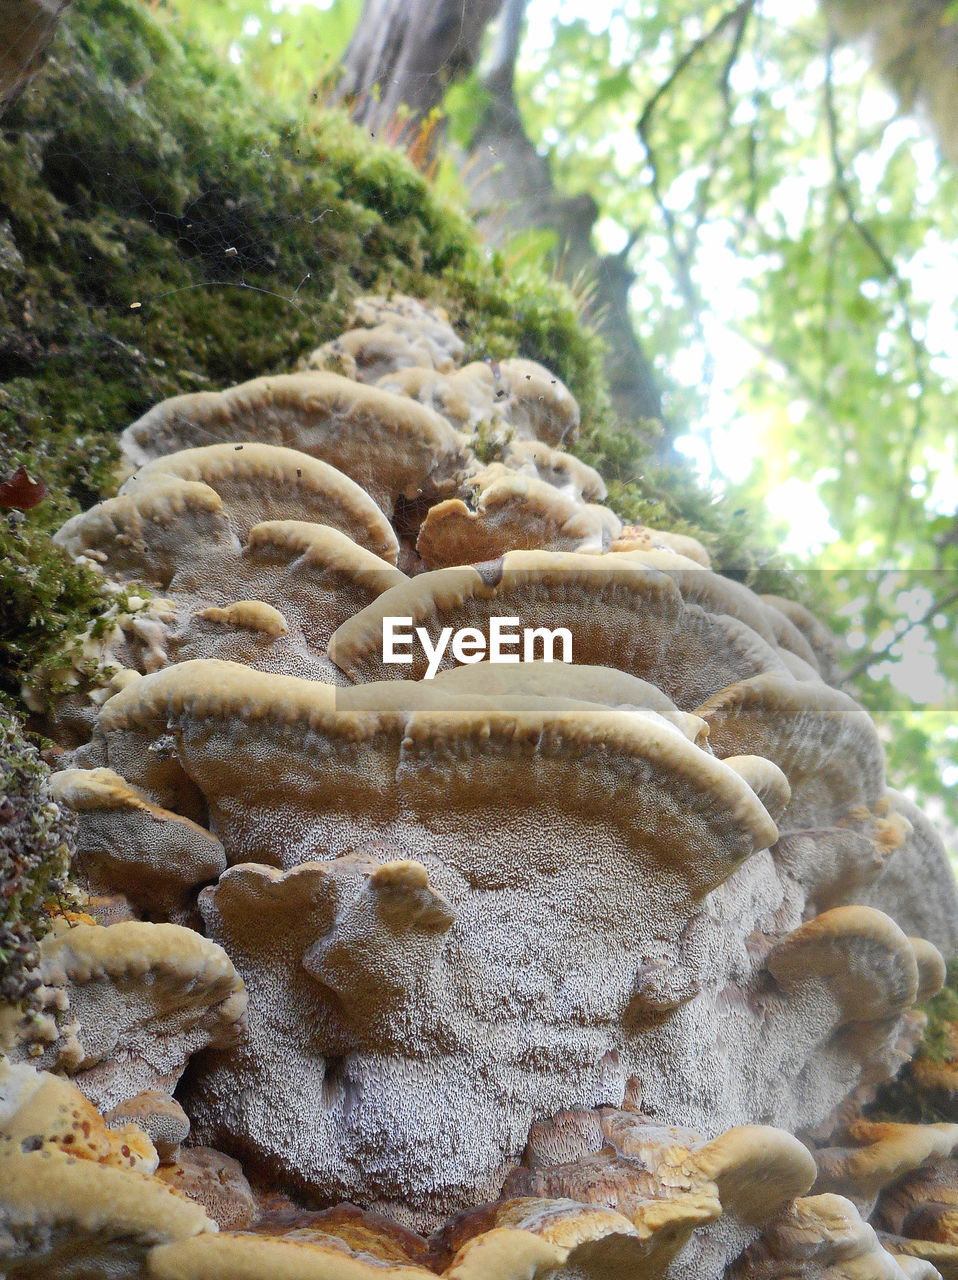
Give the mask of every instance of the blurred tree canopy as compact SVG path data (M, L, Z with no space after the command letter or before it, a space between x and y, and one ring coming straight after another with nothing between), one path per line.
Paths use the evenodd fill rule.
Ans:
M958 294L957 177L919 113L924 101L940 124L958 75L941 51L958 43L957 5L756 0L704 4L669 0L482 0L484 41L435 76L432 93L400 93L399 71L382 85L357 73L357 49L373 23L417 10L416 0L289 0L164 0L164 7L301 116L337 97L433 173L439 187L472 209L491 242L509 242L512 254L552 255L612 348L611 376L620 417L662 417L664 445L688 456L703 484L737 507L768 510L768 541L796 574L795 593L816 599L846 633L849 688L869 706L887 737L891 784L908 778L958 821L958 447L953 410L958 348L953 298ZM419 7L452 12L468 0ZM871 47L848 38L877 31Z

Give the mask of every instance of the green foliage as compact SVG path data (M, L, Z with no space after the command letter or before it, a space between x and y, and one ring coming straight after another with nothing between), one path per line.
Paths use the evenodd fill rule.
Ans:
M940 992L923 1007L928 1019L922 1041L922 1054L937 1062L949 1061L954 1049L954 1032L958 1024L958 960L954 959L948 965L945 984Z
M164 16L191 41L198 39L204 46L240 68L245 79L283 101L285 106L307 110L323 93L326 86L336 78L338 61L344 52L362 8L362 0L329 0L317 9L314 3L291 3L276 7L268 0L167 0Z

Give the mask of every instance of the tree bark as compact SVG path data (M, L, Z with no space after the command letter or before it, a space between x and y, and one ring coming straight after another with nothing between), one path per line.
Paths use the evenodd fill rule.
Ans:
M45 50L51 39L59 17L70 0L0 0L0 114L22 92L42 63Z
M334 93L341 100L351 104L354 118L375 132L396 119L402 110L408 111L410 126L418 125L441 101L449 83L470 71L477 62L483 31L502 6L502 0L365 0L363 10L344 58L341 77Z
M548 160L539 155L525 131L514 96L514 74L527 0L366 0L344 60L335 96L349 104L354 118L375 132L386 132L393 143L408 142L421 121L440 104L448 86L476 66L485 27L502 10L496 41L483 80L490 103L476 126L464 174L479 227L486 241L499 245L525 229L554 229L558 236L557 262L565 281L586 287L585 315L609 345L606 366L614 406L622 420L663 419L661 398L653 373L633 330L627 296L633 278L626 262L627 253L602 257L592 247L592 230L600 210L587 192L564 198L554 190Z
M557 262L566 282L585 288L584 316L608 343L605 368L615 409L621 420L652 419L663 421L662 399L653 373L636 336L629 311L628 293L634 277L627 265L629 247L619 255L598 255L592 244L592 231L600 209L587 192L564 198L555 191L548 160L539 154L525 131L514 95L514 76L527 0L505 0L498 37L482 82L491 100L472 137L471 162L465 174L472 205L485 240L502 244L518 232L532 228L554 229L558 236Z

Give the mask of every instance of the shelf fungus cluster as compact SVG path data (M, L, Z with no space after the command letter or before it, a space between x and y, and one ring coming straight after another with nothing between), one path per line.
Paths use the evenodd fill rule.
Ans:
M463 364L464 346L443 314L406 298L360 301L352 328L293 372L159 403L123 434L128 469L117 494L66 523L59 543L102 574L118 603L85 648L100 676L54 708L48 728L65 748L50 799L75 813L83 917L59 921L42 941L28 1001L0 1013L0 1272L9 1277L298 1280L587 1280L958 1276L958 1126L875 1124L861 1110L914 1053L924 1021L916 1007L938 989L958 944L958 900L941 842L920 811L885 785L882 745L866 713L835 686L835 650L825 629L802 608L721 577L694 538L619 522L599 476L571 454L579 408L550 371L522 359ZM431 638L458 636L431 668L419 650L391 662L382 642L387 618ZM531 660L475 661L502 618L532 637ZM561 627L571 634L572 662L549 662L548 638Z

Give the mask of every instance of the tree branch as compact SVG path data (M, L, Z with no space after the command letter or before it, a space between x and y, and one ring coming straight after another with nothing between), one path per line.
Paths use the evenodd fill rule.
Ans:
M742 0L737 6L720 17L713 26L690 46L678 61L667 78L656 90L643 109L637 125L637 132L641 141L645 144L647 131L651 118L659 103L698 54L731 23L738 21L743 22L755 5L756 0Z
M636 131L644 148L651 173L650 188L657 209L665 225L667 238L676 263L676 279L690 316L696 337L704 352L703 382L710 387L714 376L714 361L710 354L701 320L702 303L692 276L692 266L699 232L707 214L708 195L720 162L721 140L727 135L732 108L729 86L731 71L740 52L748 19L757 0L741 0L738 5L721 16L706 33L693 42L646 103L637 122ZM650 141L650 124L658 105L701 51L730 25L735 27L730 49L723 65L719 83L725 108L720 140L713 153L710 171L698 188L692 224L684 243L679 242L679 222L664 200L657 154Z
M958 589L955 589L940 600L934 601L924 613L895 635L881 649L873 650L858 660L843 676L842 683L847 685L867 670L870 666L888 653L893 645L899 642L914 629L927 623L932 617L958 602Z

